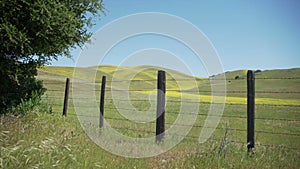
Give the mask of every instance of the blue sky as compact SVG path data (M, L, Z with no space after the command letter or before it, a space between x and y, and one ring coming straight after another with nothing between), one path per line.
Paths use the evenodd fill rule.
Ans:
M166 13L177 16L184 19L193 24L205 34L214 46L218 54L223 65L224 71L228 71L240 69L282 69L287 68L300 67L300 0L253 0L249 1L239 0L233 0L229 1L221 0L191 0L187 1L177 0L163 0L165 1L153 0L149 1L143 0L130 0L126 1L122 0L104 0L105 7L107 11L105 16L101 17L91 31L95 32L100 29L105 25L116 19L132 14L146 12L159 12ZM143 48L158 48L174 52L193 69L193 74L201 76L206 76L203 66L197 69L197 64L188 59L189 52L178 44L177 44L161 37L146 35L147 36L136 37L118 45L109 53L111 54L99 64L113 64L118 65L123 58L132 53ZM51 65L62 66L74 66L81 50L77 49L72 51L74 59L61 58L57 61L53 61ZM142 44L137 48L137 44Z

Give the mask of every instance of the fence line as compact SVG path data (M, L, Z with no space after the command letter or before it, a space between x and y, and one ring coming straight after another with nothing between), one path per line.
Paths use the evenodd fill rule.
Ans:
M226 79L211 78L209 79L172 79L166 79L166 81L206 81L225 80L229 81L234 80L247 80L243 77L239 77L241 78L235 79L230 78ZM270 134L274 135L293 136L300 137L300 134L296 133L282 132L277 132L261 130L255 130L255 133ZM111 89L105 88L104 92L105 91L112 92L130 92L151 91L156 90L155 88L137 89ZM89 90L80 89L76 89L76 92L90 92L92 91L101 93L98 88L102 86L101 82L90 83L88 82L72 82L74 84L97 85L97 89ZM156 79L134 79L132 80L107 80L106 82L114 83L135 82L156 82ZM255 117L255 120L284 121L287 122L300 122L300 120L294 119L280 118L258 117ZM296 91L255 91L256 94L300 94L300 92ZM171 91L183 93L212 93L212 90L186 90L170 89L166 89L166 92ZM190 100L166 100L166 103L170 102L175 104L178 103L197 103L209 105L216 104L220 104L218 103L202 102ZM157 101L158 100L140 99L129 99L131 100L123 99L106 98L103 100L118 101L143 102ZM259 81L264 80L293 80L300 79L300 77L274 78L261 77L257 77L254 79ZM213 93L247 94L247 91L241 90L230 90L228 91L217 91ZM296 107L300 107L300 105L292 105L260 104L256 104L256 106ZM247 117L246 116L234 115L223 115L221 116L215 116L218 117L230 118L245 119L246 121ZM105 106L104 109L107 110L122 110L135 111L139 109L122 108L110 107ZM208 114L202 113L196 113L182 112L180 114L187 115L208 116ZM242 132L247 132L247 129L233 128L227 128L230 130ZM44 84L48 85L53 84L57 85L58 84L63 85L63 82L49 82ZM127 121L129 120L117 118L105 117L105 119L112 120L122 120ZM62 92L62 90L56 89L51 89L46 92ZM91 98L87 97L75 97L72 99L82 99L87 100ZM240 105L245 106L248 104L226 103L226 105ZM53 98L54 99L60 98L62 97L49 96L45 99ZM81 107L90 107L88 104L83 106L73 106L74 108ZM178 112L171 112L167 111L166 114L179 114ZM204 128L200 125L193 125L193 127L198 128ZM85 117L92 117L99 118L99 116L94 116L88 115ZM60 104L54 103L50 105L61 106ZM224 128L219 127L215 128L219 130L224 130ZM172 125L174 124L166 122L163 124ZM119 129L130 130L132 129L119 128ZM140 132L146 132L148 131L142 130ZM78 116L86 116L84 115L75 115ZM184 126L186 124L178 124ZM244 142L240 142L241 144L245 144ZM193 137L198 139L198 136ZM74 116L73 113L69 115ZM96 103L98 104L99 99ZM155 123L154 121L150 123ZM137 131L136 129L132 131ZM189 136L186 137L189 138Z
M275 132L259 130L255 130L255 132L260 133L268 134L283 135L297 136L300 137L300 135L295 133L279 132ZM221 127L217 127L214 129L220 130L224 130L228 129L233 131L237 131L246 132L247 130L248 129L233 128L229 127L225 128ZM168 122L164 123L168 125L183 126L191 126L195 128L202 128L205 126L201 125L192 125L180 124L176 124ZM105 120L112 120L121 121L132 122L129 120L124 118L110 117L105 117ZM97 118L100 116L92 115L85 115L77 114L79 115L73 114L69 114L69 116L71 116L78 117L76 116L87 117ZM151 122L147 122L147 124L156 124L156 122L152 121ZM215 128L213 127L205 127L208 128ZM198 137L199 139L199 136Z

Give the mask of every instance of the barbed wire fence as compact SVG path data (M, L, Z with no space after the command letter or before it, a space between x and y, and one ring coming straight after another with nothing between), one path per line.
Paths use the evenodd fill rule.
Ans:
M249 118L254 118L256 126L254 129L254 123L252 129L256 136L256 144L267 146L271 146L290 143L281 142L279 141L289 137L297 141L300 137L299 127L300 123L299 115L297 113L300 109L300 104L255 104L256 115L252 117L247 116L247 103L226 103L226 107L243 109L238 113L226 113L221 116L221 118L231 121L239 121L244 124L248 123ZM69 91L71 94L73 89L69 90L70 80L65 83L60 81L48 82L44 82L45 85L52 87L47 89L47 96L44 98L50 101L51 106L56 107L56 111L62 111L64 116L87 116L100 119L98 127L103 127L103 122L100 115L102 111L102 117L113 124L121 124L121 122L129 123L129 120L119 115L117 116L109 116L112 112L116 113L121 110L130 111L136 111L138 108L118 107L114 106L114 102L129 101L138 105L145 104L152 102L156 102L157 104L158 99L145 99L136 97L129 100L125 98L112 98L111 93L101 99L100 98L101 92L126 92L135 94L139 94L139 92L152 92L156 89L155 86L151 88L125 89L115 89L108 85L100 90L103 85L102 81L97 83L83 82L70 82L73 83L77 83L81 85L92 85L96 87L92 90L100 97L97 97L97 104L99 102L100 112L97 112L93 115L86 115L71 113L67 113L67 107L73 108L77 107L71 103L67 104L68 100L77 99L90 101L90 96L68 99ZM224 123L225 127L221 125L217 126L216 130L223 131L228 130L235 134L236 132L236 137L231 139L231 142L244 145L249 143L249 139L245 140L249 135L249 126L245 125L238 125L230 124L229 126ZM153 128L143 128L118 125L112 125L114 129L136 132L145 133L149 135L154 135L165 131L156 132L155 127L157 128L157 121L151 121L147 123ZM168 110L168 106L180 105L182 102L186 102L190 104L199 103L199 101L189 100L183 100L172 98L166 101L166 115L178 115L178 112ZM145 79L135 80L107 80L106 83L117 83L130 82L131 84L136 83L151 82L155 83L158 79ZM287 80L299 80L300 77L288 77L278 78L256 77L254 81L262 83L266 81ZM275 95L288 94L299 95L300 91L263 91L257 90L254 94L273 94ZM235 94L242 95L246 98L249 91L246 90L247 86L244 86L245 90L240 90L218 91L213 94L224 93L235 96ZM199 139L199 132L191 132L184 138L196 141ZM194 93L197 91L191 90L165 89L165 92ZM260 140L268 140L268 137L277 138L282 138L276 143L268 144L268 141L260 142ZM196 122L192 127L197 131L201 130L205 125ZM219 80L226 80L228 83L235 80L244 81L248 78L229 78L227 79L216 79ZM196 94L203 94L208 95L213 92L210 90L203 90L199 89ZM209 114L200 110L201 111L196 113L198 118L204 118ZM192 79L168 79L167 77L166 82L175 81L187 81ZM216 104L218 103L205 102L201 102L200 105L208 107L212 104ZM173 121L168 120L162 120L166 126L173 125ZM76 92L91 92L85 88L76 89ZM264 113L264 109L279 110L271 113ZM195 112L182 112L183 115L195 115ZM286 148L295 149L300 149L300 147L287 145ZM284 111L291 109L295 112L290 115ZM291 125L295 125L292 130L285 127L291 127ZM82 105L79 107L90 107L90 105ZM157 110L153 109L153 115ZM102 110L100 106L103 101ZM245 137L238 137L237 135L241 135ZM176 124L184 126L186 124ZM279 127L274 129L274 125ZM286 124L288 126L283 126L282 124ZM203 81L203 79L199 79L199 81ZM253 142L253 147L249 148L253 148L255 143ZM254 140L254 133L252 139Z

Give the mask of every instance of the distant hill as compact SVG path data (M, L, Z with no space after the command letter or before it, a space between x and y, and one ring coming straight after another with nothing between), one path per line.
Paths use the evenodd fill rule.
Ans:
M206 95L210 95L211 86L209 78L194 77L174 70L151 66L120 67L111 65L100 65L102 66L97 66L81 68L66 67L46 66L40 69L39 72L38 78L45 81L59 81L64 82L66 77L69 77L83 80L89 82L95 82L100 83L103 75L107 76L107 88L112 87L116 89L123 89L124 87L123 83L117 83L113 86L111 86L111 80L118 81L124 81L137 80L133 83L130 83L130 89L155 89L157 84L156 79L158 70L165 70L167 73L167 90L171 90L168 94L177 97L183 96L179 93L171 92L173 90L179 90L184 91L185 97L192 98L197 97L190 94L196 91L200 91L200 94ZM300 100L300 68L295 68L293 69L289 69L256 71L255 75L256 77L256 98L262 98L287 99L292 100ZM238 71L225 72L227 92L227 96L232 97L246 98L247 83L246 78L247 70L236 70ZM211 78L211 79L219 77L217 75Z
M295 99L300 99L300 68L293 68L291 69L287 69L265 70L263 71L259 70L255 70L255 76L256 80L255 84L256 94L257 97L276 98ZM234 91L246 91L247 81L246 82L247 74L247 70L235 70L237 71L224 72L227 79L227 92ZM245 93L228 93L228 95L245 96ZM209 86L200 86L201 89L205 88L209 88ZM216 77L219 75L215 76Z
M255 73L256 78L273 78L271 79L278 78L299 78L300 76L300 68L294 68L290 69L283 69L265 70L253 70ZM236 71L231 71L225 72L226 78L230 79L234 79L238 76L240 78L246 78L247 74L247 70L234 70Z
M102 66L96 66L83 68L63 67L50 66L46 66L40 69L39 70L39 75L40 79L49 79L52 75L53 79L59 79L59 77L71 77L98 83L101 82L102 75L105 75L108 82L112 80L116 81L120 81L125 80L125 81L132 80L139 80L144 84L142 85L136 84L138 83L133 84L135 89L142 88L155 88L156 84L157 74L158 70L165 70L167 74L168 83L167 84L167 88L172 89L178 89L178 85L175 81L170 79L180 80L180 84L184 90L195 88L194 84L192 88L189 79L197 81L199 86L201 80L207 80L203 78L196 77L179 72L174 70L152 66L139 66L125 67L121 67L110 65L104 65Z

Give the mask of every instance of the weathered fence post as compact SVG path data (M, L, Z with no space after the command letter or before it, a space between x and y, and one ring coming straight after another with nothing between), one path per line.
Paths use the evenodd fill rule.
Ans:
M165 71L159 70L158 72L157 91L157 104L156 123L156 141L157 143L162 141L164 137L165 125L165 102L166 84L166 78Z
M254 131L255 125L255 76L253 71L249 70L247 74L247 147L249 152L255 145L254 137L255 133Z
M62 115L66 117L67 116L68 102L69 92L70 80L68 77L66 80L65 93L64 100L63 111Z
M100 120L99 125L99 126L101 129L104 125L103 123L104 113L104 105L105 93L106 77L107 76L102 76L101 90L100 97L100 117L99 122Z

